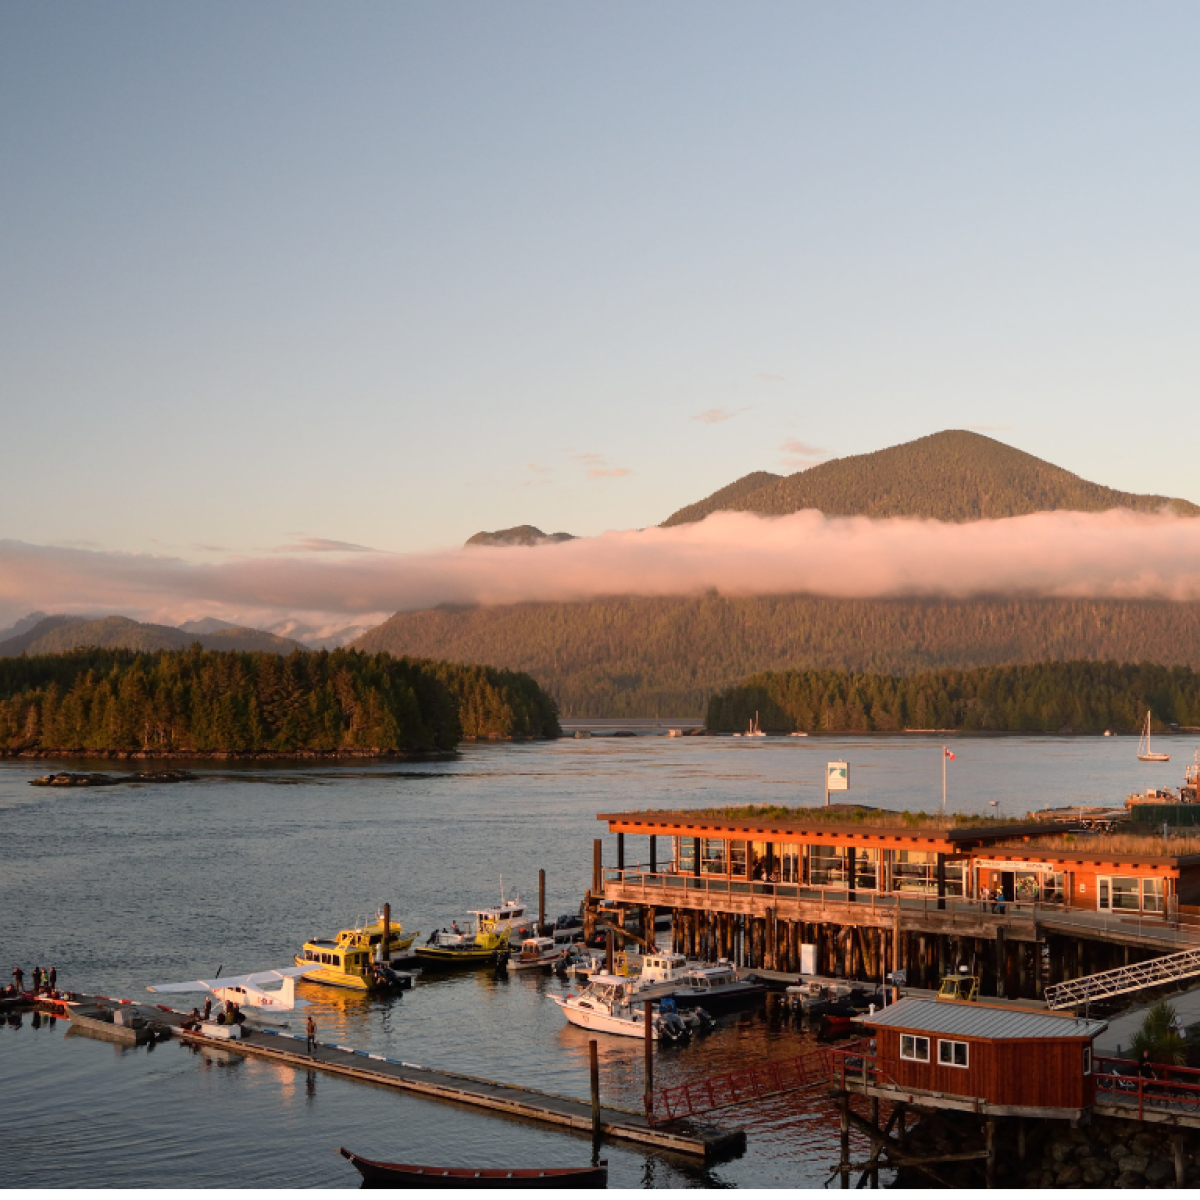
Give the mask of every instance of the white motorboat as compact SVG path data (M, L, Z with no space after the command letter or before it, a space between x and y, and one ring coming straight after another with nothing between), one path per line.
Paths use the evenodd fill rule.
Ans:
M645 1019L644 1002L647 998L638 996L633 981L621 976L601 973L594 975L581 994L562 997L551 995L550 999L559 1006L570 1023L594 1031L645 1039ZM688 1037L690 1031L676 1013L660 1011L651 1014L651 1038L655 1041L681 1041Z
M680 1007L698 1005L710 1010L718 1010L758 1001L766 995L766 985L755 977L739 978L735 967L725 959L715 966L705 967L690 967L684 979L676 985L673 993L675 1001Z
M566 949L556 944L552 937L532 937L524 940L519 951L507 958L507 971L519 971L552 966L565 957Z
M643 955L640 964L640 972L630 978L639 1000L658 999L673 995L689 974L691 966L682 954L658 951Z

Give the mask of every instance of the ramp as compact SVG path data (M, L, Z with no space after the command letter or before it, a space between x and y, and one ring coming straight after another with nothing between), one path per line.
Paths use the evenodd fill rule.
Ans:
M1071 1008L1090 1002L1200 976L1200 948L1174 954L1048 986L1044 994L1049 1009Z

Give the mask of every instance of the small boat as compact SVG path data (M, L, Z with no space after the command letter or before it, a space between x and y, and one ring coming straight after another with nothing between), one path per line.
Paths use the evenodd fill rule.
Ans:
M360 1173L366 1185L423 1188L587 1188L598 1189L607 1187L607 1161L602 1159L592 1166L579 1168L517 1169L491 1168L446 1168L382 1162L366 1159L342 1147L339 1151Z
M468 911L474 919L465 930L458 927L457 922L449 929L436 930L424 945L418 946L414 952L416 958L430 969L454 969L492 965L510 952L512 935L517 932L522 937L533 931L526 917L526 907L518 898L507 900L502 895L500 904Z
M1165 762L1170 760L1170 755L1162 752L1152 752L1150 742L1151 713L1148 709L1143 730L1139 743L1137 756L1140 762Z
M565 960L560 973L575 978L585 978L606 971L606 956L605 952L589 951L574 953L569 959Z
M559 1006L570 1023L590 1030L645 1039L644 997L638 997L634 980L613 974L599 973L592 976L588 985L579 995L549 996L552 1002ZM673 1009L673 1002L665 1012L661 1004L658 1011L651 1013L651 1040L676 1043L690 1037L690 1030Z
M379 912L374 921L341 930L335 939L314 938L308 941L294 959L296 966L315 964L317 968L304 976L306 982L319 983L359 991L393 991L411 989L414 974L400 968L417 936L416 932L405 935L400 924L392 924L386 912Z
M754 976L739 978L735 967L727 961L719 961L717 965L709 967L690 967L684 979L677 984L673 993L676 1003L681 1007L696 1005L715 1011L761 1002L766 995L766 984Z
M566 949L556 944L553 938L547 937L526 938L517 953L510 956L507 961L507 970L511 972L552 966L566 956Z
M744 736L749 737L764 737L767 735L761 729L759 722L759 713L756 711L754 718Z
M69 1015L73 1029L92 1037L124 1045L142 1045L153 1041L162 1040L170 1036L170 1028L160 1022L145 1017L131 1009L110 1010L99 1005L85 1008L70 1006Z
M631 977L636 1000L657 999L674 996L677 988L685 982L692 968L683 954L657 951L643 955L640 961L640 971Z
M557 945L569 946L582 939L583 933L583 921L581 916L577 914L565 914L559 916L555 922L552 935Z

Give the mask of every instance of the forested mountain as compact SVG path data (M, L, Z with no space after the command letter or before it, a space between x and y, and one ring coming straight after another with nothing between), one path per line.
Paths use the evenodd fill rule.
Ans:
M531 525L523 525L497 531L481 531L470 537L465 544L466 547L477 546L531 546L575 540L575 535L564 532L548 534Z
M45 618L23 633L0 643L0 658L26 654L37 655L62 653L82 647L117 648L148 652L160 650L182 650L197 641L206 649L273 652L284 655L302 647L298 642L260 630L226 625L205 633L190 632L179 628L137 622L123 616L111 616L93 619L57 615Z
M712 594L689 598L609 598L577 603L523 604L397 614L353 643L365 651L490 663L530 673L554 696L565 716L701 716L711 694L759 672L795 669L841 670L906 675L943 667L962 669L1023 662L1087 660L1147 661L1200 668L1200 604L1148 601L1032 599L952 600L852 600L806 596L730 598Z
M975 731L1068 732L1137 731L1149 708L1159 729L1167 722L1200 727L1200 674L1190 668L1077 661L979 669L971 671L944 670L903 676L822 671L791 671L758 674L710 698L705 725L712 730L744 731L757 712L762 729L770 731L852 732L936 729Z
M783 478L767 476L762 486L752 487L753 474L668 517L664 527L697 521L718 510L745 511L766 515L781 515L812 508L829 515L911 516L959 522L1016 516L1047 510L1102 511L1118 507L1153 512L1165 506L1183 515L1200 515L1200 508L1187 501L1160 496L1125 493L1083 480L1070 472L984 435L964 430L948 430L876 452L832 460Z
M280 654L203 651L140 653L125 650L88 649L65 654L0 660L0 754L50 753L215 755L366 754L451 751L462 737L552 737L560 733L553 703L530 677L483 667L403 659L345 651Z

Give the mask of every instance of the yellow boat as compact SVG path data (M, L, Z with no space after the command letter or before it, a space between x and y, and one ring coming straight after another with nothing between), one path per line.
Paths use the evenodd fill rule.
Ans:
M335 940L315 938L308 941L294 959L297 966L320 964L317 969L304 976L305 981L361 991L406 989L412 986L413 974L401 968L403 957L419 933L405 934L401 925L390 923L390 908L386 907L372 922L354 928L341 930ZM384 946L385 932L387 937L386 952Z

